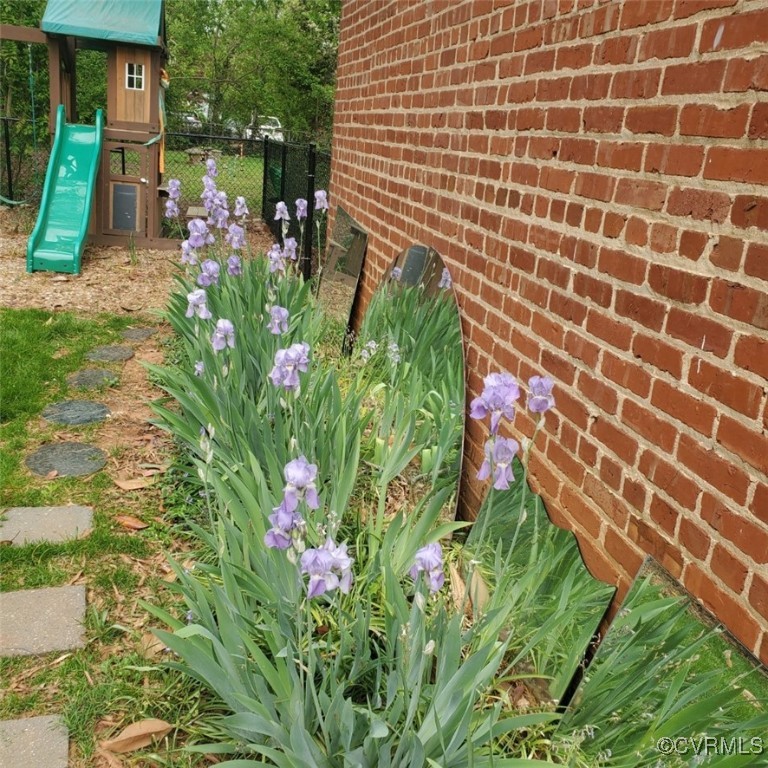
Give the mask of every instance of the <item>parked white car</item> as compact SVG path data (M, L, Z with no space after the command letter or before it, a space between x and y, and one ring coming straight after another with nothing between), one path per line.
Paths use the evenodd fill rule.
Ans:
M284 141L284 136L282 126L279 118L272 116L262 117L260 124L255 128L250 126L245 129L245 137L249 139L252 138L263 139L265 137L275 141Z

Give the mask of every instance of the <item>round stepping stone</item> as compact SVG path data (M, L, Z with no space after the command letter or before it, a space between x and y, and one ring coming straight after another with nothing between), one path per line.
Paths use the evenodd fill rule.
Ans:
M107 407L100 403L84 400L70 400L52 404L46 407L42 413L42 417L50 422L68 425L83 425L96 423L102 421L112 413Z
M122 333L122 337L127 340L136 341L144 341L155 334L156 330L152 328L140 327L132 328L125 329Z
M133 357L134 353L130 347L122 345L115 345L113 346L103 346L95 348L86 355L86 358L93 361L108 362L116 362L125 361Z
M106 463L106 454L95 446L71 442L63 442L44 445L25 460L27 467L35 474L45 477L54 471L60 476L82 476L91 474L101 469Z
M102 369L83 369L70 375L67 379L69 386L82 389L95 388L110 386L117 383L119 379L113 372Z

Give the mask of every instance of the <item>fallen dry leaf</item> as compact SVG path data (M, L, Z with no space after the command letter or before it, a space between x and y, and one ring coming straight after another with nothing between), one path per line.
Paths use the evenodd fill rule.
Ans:
M130 530L142 530L150 526L148 524L132 516L126 515L115 516L115 520L122 526Z
M57 470L51 470L45 475L45 479L47 480L51 480L57 477L59 473L58 472Z
M127 726L117 737L101 742L100 747L111 752L120 753L129 752L149 746L155 741L163 738L174 728L169 723L158 719L146 719Z
M470 578L469 591L475 617L478 617L482 613L490 598L490 594L486 584L479 572L475 569L473 570Z
M465 603L466 595L466 585L457 567L453 563L449 563L449 568L451 596L457 613L463 610L469 614L469 608L468 601Z
M145 632L142 637L139 646L139 651L144 658L151 660L162 654L165 649L164 643L160 640L151 632Z
M125 480L119 479L114 480L115 485L122 489L127 491L140 489L149 487L154 484L154 480L151 478L142 477L140 478L134 478Z
M124 763L118 759L115 755L103 749L97 748L96 753L101 761L100 765L109 768L124 768Z

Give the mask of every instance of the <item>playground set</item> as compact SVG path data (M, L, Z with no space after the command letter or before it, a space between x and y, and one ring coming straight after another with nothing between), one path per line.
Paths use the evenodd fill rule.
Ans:
M167 194L161 184L164 161L164 90L168 82L163 66L167 58L164 0L48 0L39 29L2 25L2 39L48 44L50 81L50 129L54 137L37 221L27 245L27 272L42 270L79 274L85 243L162 248L176 245L162 236L162 199ZM77 124L75 54L77 49L97 49L106 52L108 77L106 114L98 109L94 125Z

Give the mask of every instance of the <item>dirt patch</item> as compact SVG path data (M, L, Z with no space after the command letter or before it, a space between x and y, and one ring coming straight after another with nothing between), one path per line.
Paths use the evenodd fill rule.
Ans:
M26 251L28 235L34 222L29 208L12 209L0 206L0 306L8 308L33 308L88 313L109 312L115 314L151 313L165 308L180 254L174 250L131 249L122 247L87 246L83 255L81 275L72 275L49 272L26 273ZM249 241L251 253L262 253L269 249L274 239L262 221L255 221L250 224Z

